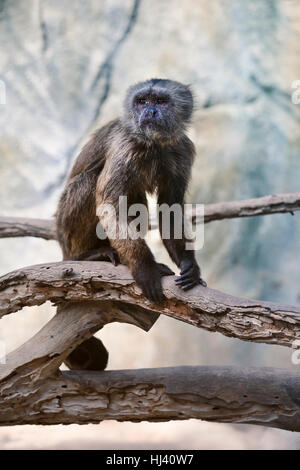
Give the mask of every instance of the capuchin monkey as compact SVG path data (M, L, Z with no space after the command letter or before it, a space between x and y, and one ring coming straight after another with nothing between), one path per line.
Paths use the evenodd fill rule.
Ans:
M148 299L153 302L160 302L163 298L161 276L174 274L167 266L157 263L152 253L143 238L108 238L104 240L97 237L96 228L99 220L104 231L108 234L112 220L107 212L100 209L110 203L114 208L118 220L119 214L119 198L126 195L128 206L138 203L147 206L146 193L157 193L157 204L178 204L183 208L185 192L189 181L195 152L194 145L185 133L192 116L193 106L193 98L189 87L174 81L162 79L152 79L130 87L125 98L123 116L110 122L95 132L91 139L82 149L71 171L60 199L56 215L57 237L62 249L64 260L101 260L110 261L116 265L120 262L128 266L137 284ZM187 290L199 284L206 285L200 276L200 270L195 258L194 251L186 249L186 240L184 233L180 239L174 237L174 213L170 212L170 237L162 240L171 258L180 270L180 275L175 281L180 288ZM106 367L108 354L100 340L90 338L77 347L65 361L70 368L100 370ZM159 228L162 236L162 218L160 213ZM99 345L97 358L97 341ZM80 356L85 357L81 362Z

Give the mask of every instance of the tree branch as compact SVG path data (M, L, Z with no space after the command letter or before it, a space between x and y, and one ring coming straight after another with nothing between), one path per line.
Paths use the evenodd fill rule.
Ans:
M293 213L295 211L300 210L300 192L290 193L273 195L245 200L212 204L205 205L204 219L205 223L212 221L225 219L263 215L279 213ZM194 217L194 220L197 224L197 221Z
M209 204L205 205L204 214L204 222L207 223L216 220L263 215L279 213L292 213L300 209L300 193L290 193L286 194L274 195L240 201L227 202L214 204ZM36 219L16 217L0 217L0 238L33 236L32 237L44 238L45 240L56 239L54 219ZM199 224L199 221L192 211L192 221ZM150 227L155 228L155 222Z
M290 346L294 340L300 337L300 308L263 301L253 301L228 295L215 290L198 286L188 292L184 292L175 285L174 276L168 276L163 279L163 286L166 300L158 304L152 303L144 297L134 281L127 267L123 266L114 267L111 263L101 262L84 262L66 261L33 266L12 272L0 278L0 318L6 314L17 311L26 306L39 305L49 300L56 304L63 302L94 301L109 301L126 311L131 311L135 308L140 311L159 314L161 313L209 331L216 331L228 336L245 340L286 346Z
M55 240L56 238L54 219L23 218L19 217L0 217L0 238L21 237L31 236L32 237L42 238L46 240Z
M0 366L0 425L27 424L49 424L98 422L105 419L152 421L197 418L213 421L258 424L300 432L300 374L277 369L217 367L184 367L133 371L87 372L61 372L58 368L75 347L106 324L114 321L131 323L148 331L161 313L201 328L244 340L289 346L300 336L300 308L268 302L247 300L231 296L200 286L186 293L175 286L173 275L163 279L165 300L159 304L153 304L144 297L125 266L113 267L110 263L66 261L23 268L0 277L0 317L19 310L26 306L39 305L49 300L61 306L58 313L31 339L7 356L6 364ZM230 203L209 205L205 207L205 222L221 219L292 211L300 209L300 193L295 193ZM55 240L54 220L2 218L0 222L0 237L34 236Z
M201 366L189 367L93 372L60 372L43 380L30 378L28 373L26 385L17 389L15 376L11 375L0 389L2 399L0 403L0 425L33 424L45 424L98 423L103 420L134 421L156 421L183 420L193 418L226 423L234 423L253 424L284 429L292 431L300 431L300 377L298 373L273 368L209 367Z

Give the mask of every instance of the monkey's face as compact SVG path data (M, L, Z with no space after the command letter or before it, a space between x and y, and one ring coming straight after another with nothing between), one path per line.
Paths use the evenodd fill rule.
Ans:
M188 87L177 82L159 79L153 79L146 82L140 83L131 88L128 93L125 103L125 112L127 125L129 121L132 130L139 136L153 140L168 141L178 137L183 133L192 113L193 103L192 95Z
M135 96L133 105L134 109L137 119L139 128L147 132L152 130L157 132L161 129L165 129L168 123L167 117L170 113L170 109L172 105L170 97L167 93L157 92L149 89L149 92L143 93L139 93Z

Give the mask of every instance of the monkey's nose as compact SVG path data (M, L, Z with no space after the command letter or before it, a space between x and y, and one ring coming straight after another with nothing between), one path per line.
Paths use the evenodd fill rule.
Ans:
M156 110L154 106L149 106L149 107L146 112L146 117L149 118L155 117L156 113Z

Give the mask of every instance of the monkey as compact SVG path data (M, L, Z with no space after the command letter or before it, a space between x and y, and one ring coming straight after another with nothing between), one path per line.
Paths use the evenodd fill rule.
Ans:
M157 193L157 204L178 204L183 208L184 200L195 155L195 146L186 134L193 112L193 97L190 86L166 79L151 79L129 87L125 98L123 114L96 131L80 152L71 171L58 204L56 215L57 238L62 249L64 260L72 260L109 261L116 265L120 262L128 266L137 284L141 289L146 298L153 302L163 301L162 276L174 274L167 266L157 263L150 249L143 238L131 238L109 237L102 239L97 238L96 228L99 221L104 230L108 235L111 221L108 213L100 209L110 203L116 210L116 216L119 221L118 203L120 198L125 195L129 206L138 203L147 205L146 194ZM174 236L175 215L171 211L170 218L170 238L164 239L162 235L162 215L159 213L159 228L163 243L171 258L181 271L175 281L176 285L184 290L190 289L198 284L206 285L200 274L200 269L196 260L194 251L186 249L186 239L184 235L179 239ZM66 362L72 368L72 361L80 364L78 349L84 350L84 367L103 370L106 366L108 353L99 339L99 361L93 362L95 355L95 338L90 338L73 351ZM86 359L88 343L92 343L92 365L88 366Z

